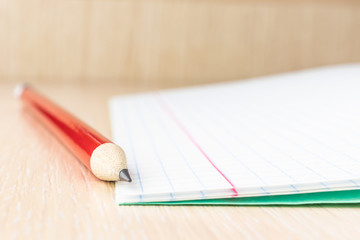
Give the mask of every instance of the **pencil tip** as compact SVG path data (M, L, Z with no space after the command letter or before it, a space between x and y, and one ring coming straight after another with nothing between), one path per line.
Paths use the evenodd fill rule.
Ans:
M128 169L124 169L119 172L119 177L121 181L124 181L131 182L132 180L129 174Z

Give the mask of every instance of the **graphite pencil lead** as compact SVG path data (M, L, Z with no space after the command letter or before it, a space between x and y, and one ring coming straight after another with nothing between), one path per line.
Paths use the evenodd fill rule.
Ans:
M132 180L129 174L128 169L124 169L120 171L119 174L119 179L122 181L132 182Z

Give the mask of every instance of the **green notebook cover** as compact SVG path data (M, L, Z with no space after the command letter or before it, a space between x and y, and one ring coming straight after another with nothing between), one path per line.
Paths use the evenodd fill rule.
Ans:
M119 204L122 205L202 205L225 206L254 206L277 205L282 205L286 206L295 205L318 204L341 204L360 203L360 190L345 190L343 191L322 192L310 193L283 195L262 196L254 197L232 198L219 199L197 200L162 202L133 203L125 204Z

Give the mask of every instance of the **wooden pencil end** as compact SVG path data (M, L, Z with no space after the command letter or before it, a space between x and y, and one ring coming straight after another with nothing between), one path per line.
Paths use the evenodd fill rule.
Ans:
M112 143L104 143L97 147L93 152L90 159L90 163L91 169L94 175L100 179L106 181L119 181L120 179L119 174L122 170L127 169L126 158L125 154L122 148Z

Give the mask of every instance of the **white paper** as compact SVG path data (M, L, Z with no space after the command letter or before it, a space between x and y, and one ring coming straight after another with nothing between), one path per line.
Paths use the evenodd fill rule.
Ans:
M116 202L121 203L166 201L270 195L359 188L360 182L360 65L354 64L317 69L235 82L132 95L114 97L110 103L111 122L114 141L125 149L128 165L133 183L116 182Z

